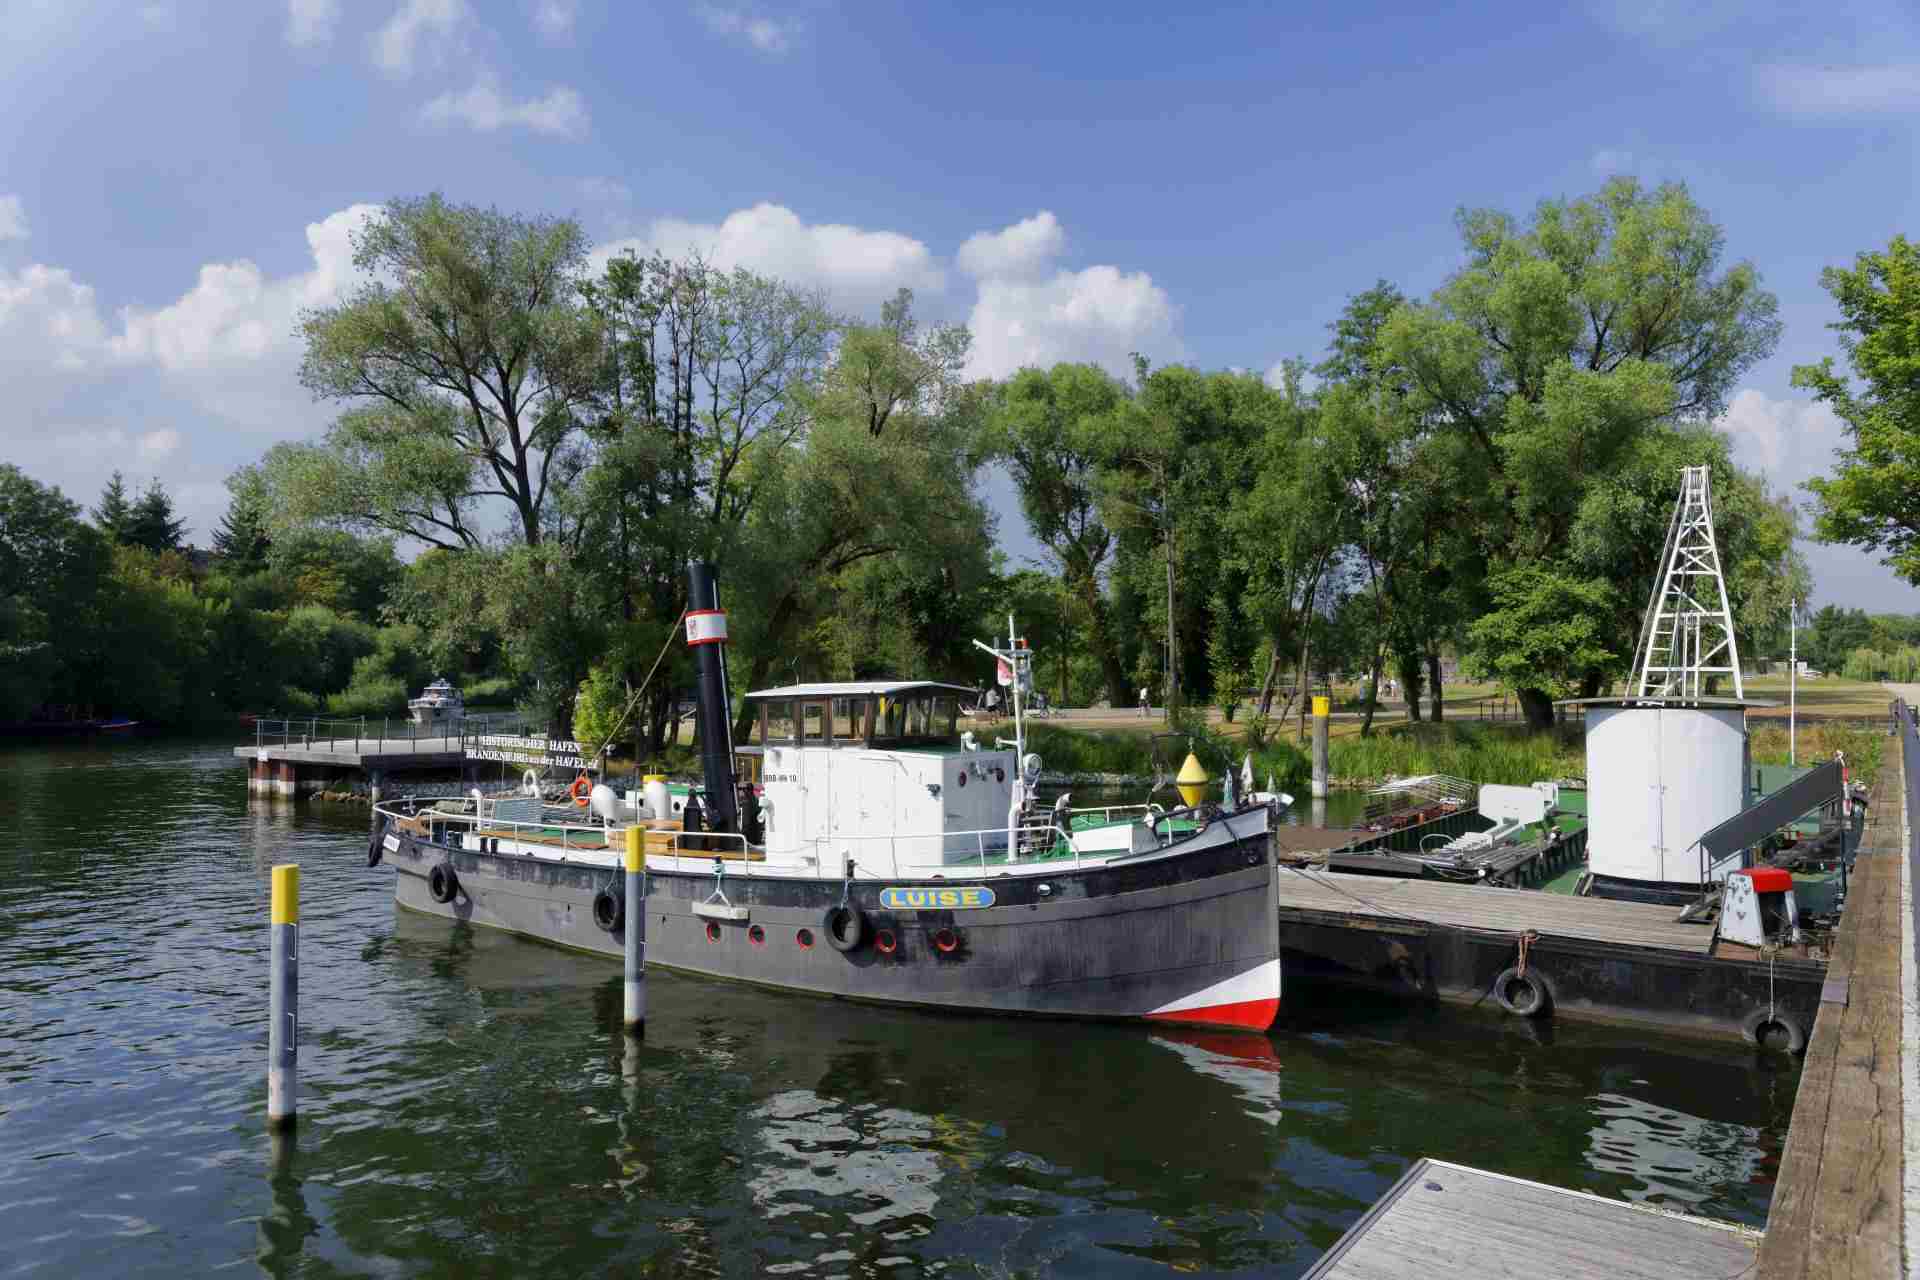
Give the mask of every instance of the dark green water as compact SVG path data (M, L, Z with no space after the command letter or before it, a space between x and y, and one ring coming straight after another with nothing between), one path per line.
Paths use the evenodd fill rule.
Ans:
M364 811L247 804L243 770L222 744L129 743L0 749L0 1275L77 1277L265 1272L277 1275L1158 1276L1180 1272L1297 1276L1421 1154L1741 1222L1763 1223L1797 1078L1792 1066L1713 1044L1288 992L1289 1009L1271 1037L1173 1037L1141 1029L932 1017L853 1008L653 974L647 1041L629 1050L621 1037L615 966L394 911L389 871L364 868ZM267 868L283 860L303 865L301 1127L289 1145L264 1133Z

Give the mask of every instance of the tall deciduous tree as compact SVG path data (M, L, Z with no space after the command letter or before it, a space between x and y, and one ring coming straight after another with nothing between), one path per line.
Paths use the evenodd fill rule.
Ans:
M1124 387L1104 371L1093 365L1059 364L1049 371L1023 369L998 389L988 416L988 445L1010 470L1030 532L1054 560L1064 586L1077 603L1086 621L1086 640L1102 671L1106 695L1117 706L1126 702L1127 679L1112 626L1104 579L1116 538L1100 515L1098 469L1117 449L1117 411L1125 396Z
M1426 305L1399 308L1383 329L1382 345L1410 377L1415 407L1437 430L1456 436L1486 468L1484 489L1460 494L1474 509L1477 539L1485 551L1493 608L1529 611L1542 600L1598 600L1609 584L1583 577L1568 555L1582 503L1597 477L1606 475L1643 435L1673 423L1708 420L1719 412L1739 375L1773 350L1779 335L1776 304L1748 262L1721 269L1724 233L1677 183L1649 190L1624 177L1581 200L1543 202L1524 226L1500 211L1465 211L1458 217L1468 262ZM1480 668L1513 683L1532 724L1550 723L1552 690L1565 687L1572 660L1631 648L1631 640L1595 644L1568 633L1565 652L1540 655L1536 681L1506 655L1480 647ZM1476 628L1483 639L1516 632L1498 620Z
M1794 368L1793 385L1812 389L1845 423L1850 444L1841 452L1833 475L1807 483L1816 500L1816 532L1820 538L1885 553L1885 562L1909 582L1920 585L1920 245L1897 235L1885 250L1857 255L1853 268L1827 268L1820 279L1838 307L1842 318L1834 324L1853 371L1861 383L1859 389L1835 370L1832 358Z
M354 263L367 279L346 301L305 314L302 383L318 397L349 405L320 446L280 446L269 455L268 469L286 511L297 520L321 520L403 536L441 547L479 547L487 534L484 502L503 502L517 541L536 546L544 538L552 494L575 476L580 460L572 444L599 368L600 330L577 305L579 276L586 263L586 239L572 221L516 217L490 209L453 205L436 196L392 202L354 235Z

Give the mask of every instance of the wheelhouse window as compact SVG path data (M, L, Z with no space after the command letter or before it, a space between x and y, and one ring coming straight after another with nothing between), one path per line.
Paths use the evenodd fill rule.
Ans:
M826 702L808 702L801 704L801 720L802 740L808 744L822 744L829 740L828 731L830 723L829 711L831 705Z
M874 737L875 745L894 746L916 746L951 745L957 737L958 703L953 696L944 694L911 693L882 699L876 718Z
M794 704L790 701L761 701L759 719L761 744L791 744L797 740Z
M869 699L862 697L843 697L834 700L833 739L838 744L864 744L869 736L868 716L871 704Z

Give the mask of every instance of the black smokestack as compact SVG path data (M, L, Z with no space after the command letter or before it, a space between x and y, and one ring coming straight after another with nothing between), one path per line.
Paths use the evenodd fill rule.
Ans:
M737 832L738 826L731 734L731 708L725 664L726 616L720 605L716 577L710 564L694 560L688 567L689 603L686 627L689 645L694 649L697 667L698 709L697 730L703 766L707 826L713 831Z

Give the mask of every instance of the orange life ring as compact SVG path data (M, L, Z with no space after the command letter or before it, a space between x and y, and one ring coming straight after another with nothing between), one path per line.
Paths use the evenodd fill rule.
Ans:
M580 774L569 787L569 794L575 804L580 807L586 807L590 802L590 796L593 783L588 775Z

